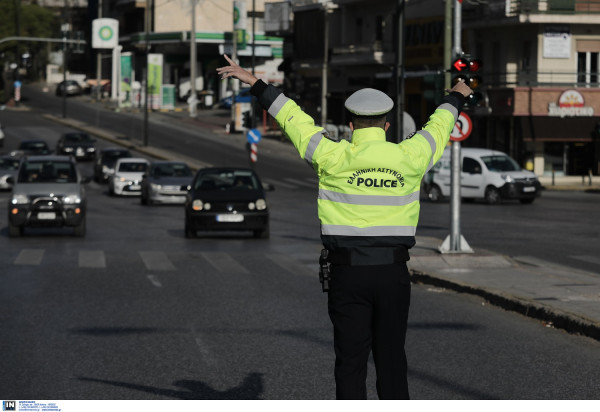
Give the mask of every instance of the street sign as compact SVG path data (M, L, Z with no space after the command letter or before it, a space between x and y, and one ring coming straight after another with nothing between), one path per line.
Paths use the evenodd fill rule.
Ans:
M465 113L461 113L459 116L457 121L450 135L450 140L455 141L462 141L468 138L472 131L473 125L472 127L472 122L469 116Z
M261 135L260 131L257 129L249 129L247 133L247 139L249 143L256 143L260 142L262 136Z
M118 28L119 30L118 20L110 18L101 18L92 20L92 48L112 49L118 46L119 34Z

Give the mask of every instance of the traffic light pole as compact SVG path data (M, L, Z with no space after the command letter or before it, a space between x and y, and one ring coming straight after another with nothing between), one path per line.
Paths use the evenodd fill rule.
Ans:
M450 215L451 219L450 226L450 233L439 248L441 253L474 253L460 232L460 225L461 187L461 143L453 140L451 148L451 202ZM462 7L461 0L456 0L454 3L454 52L456 56L462 56L461 35L461 15Z

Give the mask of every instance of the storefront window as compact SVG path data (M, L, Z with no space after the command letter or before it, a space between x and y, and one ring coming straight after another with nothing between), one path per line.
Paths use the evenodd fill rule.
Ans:
M568 150L568 146L563 143L555 142L547 142L544 146L544 175L551 175L553 171L555 175L560 176L565 175L566 170L565 158Z

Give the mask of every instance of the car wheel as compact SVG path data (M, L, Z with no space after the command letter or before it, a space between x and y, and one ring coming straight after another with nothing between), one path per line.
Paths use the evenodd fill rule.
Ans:
M524 199L519 199L520 203L525 204L530 204L534 202L535 198L522 198Z
M433 184L430 189L428 195L429 198L431 202L440 202L443 198L443 196L441 190L438 185L434 184Z
M491 205L499 204L501 201L501 197L499 192L498 189L492 186L490 186L486 188L484 198L487 203Z
M23 235L24 230L22 226L13 225L9 223L8 226L8 233L9 237L18 237Z

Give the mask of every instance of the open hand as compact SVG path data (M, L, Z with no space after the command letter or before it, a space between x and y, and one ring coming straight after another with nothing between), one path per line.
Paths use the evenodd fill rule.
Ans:
M225 79L229 77L232 77L237 79L244 83L248 84L252 87L258 79L253 75L249 72L243 69L226 55L223 56L229 62L228 66L217 68L217 72L221 77L221 79Z
M465 83L464 79L459 79L457 83L450 89L446 89L446 92L450 93L453 92L457 92L461 93L465 97L467 97L473 93L473 90Z

